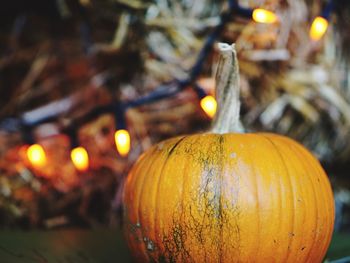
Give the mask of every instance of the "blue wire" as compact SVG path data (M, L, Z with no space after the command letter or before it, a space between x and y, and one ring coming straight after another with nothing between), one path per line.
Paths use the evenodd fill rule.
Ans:
M332 11L333 11L334 5L334 4L333 0L330 0L323 10L321 16L326 19L328 20Z
M180 85L181 86L183 85L181 81L173 81L173 82L163 85L160 86L155 90L148 94L133 101L131 101L125 104L125 108L131 108L136 107L157 101L162 99L171 97L181 91Z

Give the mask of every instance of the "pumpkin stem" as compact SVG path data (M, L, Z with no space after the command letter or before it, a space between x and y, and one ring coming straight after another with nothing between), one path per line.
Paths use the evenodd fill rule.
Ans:
M216 98L218 107L211 131L215 133L223 134L233 132L242 132L243 130L239 120L240 108L240 104L239 95L240 91L239 76L239 67L234 44L230 45L224 43L219 43L218 45L220 53L220 57L216 74Z

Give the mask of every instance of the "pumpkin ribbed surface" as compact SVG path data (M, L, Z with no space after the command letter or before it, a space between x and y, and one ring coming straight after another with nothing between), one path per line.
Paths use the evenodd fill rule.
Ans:
M124 224L127 241L137 260L141 262L312 262L321 262L327 250L332 234L334 219L334 208L332 191L326 175L317 160L302 146L292 140L282 136L271 134L205 134L174 138L163 142L153 147L141 156L129 174L125 187L124 198L125 220Z

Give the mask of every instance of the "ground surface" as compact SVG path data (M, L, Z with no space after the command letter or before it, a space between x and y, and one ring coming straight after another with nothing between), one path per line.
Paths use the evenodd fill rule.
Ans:
M45 231L31 231L27 232L6 230L0 231L0 263L84 263L99 263L132 262L130 254L124 241L120 229L105 229L91 230L69 229L67 230ZM350 235L340 234L335 234L327 256L328 260L335 260L346 256L350 256Z

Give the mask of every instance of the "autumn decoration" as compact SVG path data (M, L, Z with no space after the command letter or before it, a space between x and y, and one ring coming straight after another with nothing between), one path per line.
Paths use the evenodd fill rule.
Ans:
M213 127L209 132L172 138L153 146L142 155L129 173L124 190L125 235L130 249L138 262L321 262L325 255L331 239L334 221L334 203L332 191L328 178L316 158L300 144L289 138L280 135L268 133L244 133L239 120L239 71L234 46L220 43L219 47L220 55L216 79L217 112L213 122Z

